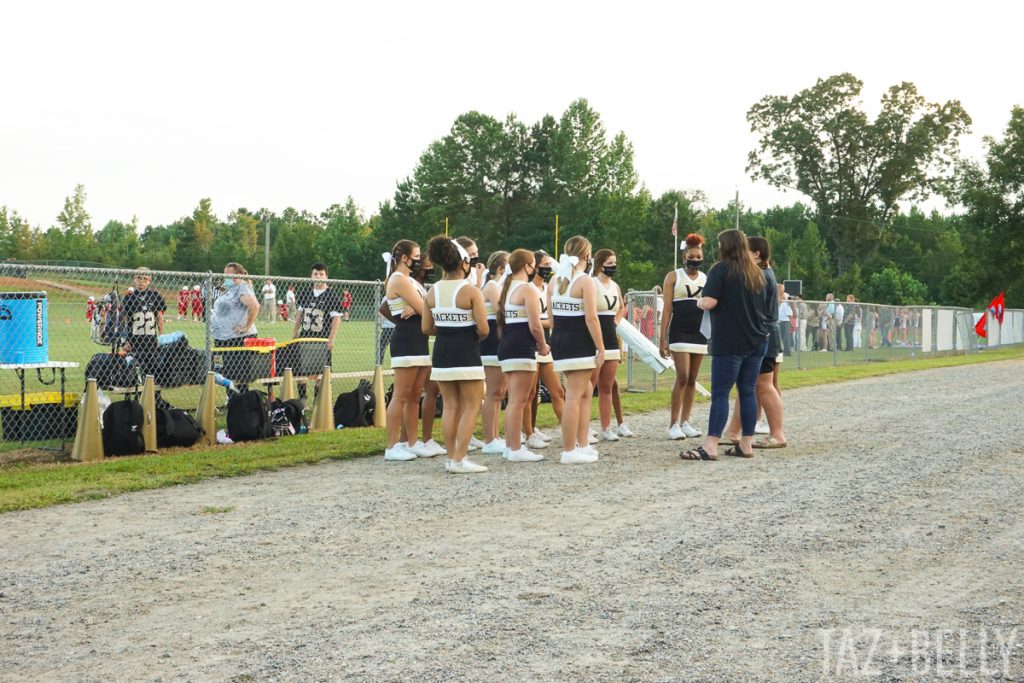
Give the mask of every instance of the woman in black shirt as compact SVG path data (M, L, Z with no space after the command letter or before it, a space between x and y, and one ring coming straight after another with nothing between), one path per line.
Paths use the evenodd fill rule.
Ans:
M728 419L730 391L735 384L739 390L742 436L737 454L752 457L752 445L757 413L755 391L756 381L767 346L768 335L775 323L770 314L775 290L751 256L746 236L738 230L726 230L718 235L719 260L708 273L702 296L697 302L698 309L709 312L710 324L709 354L712 358L712 398L707 435L702 446L681 453L680 458L687 460L712 460L718 458L718 442Z

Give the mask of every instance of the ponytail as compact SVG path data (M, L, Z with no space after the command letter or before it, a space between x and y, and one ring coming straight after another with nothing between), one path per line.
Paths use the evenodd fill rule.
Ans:
M526 249L516 249L509 257L506 266L506 276L501 288L501 292L496 310L496 314L498 325L499 335L502 333L505 322L505 304L512 281L512 275L523 270L530 261L533 260L533 253Z

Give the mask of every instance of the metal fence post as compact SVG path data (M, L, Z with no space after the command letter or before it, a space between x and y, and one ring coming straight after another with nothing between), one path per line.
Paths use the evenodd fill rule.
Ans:
M626 363L627 377L627 385L626 390L631 392L634 388L633 377L633 354L631 351L627 353ZM631 323L634 319L634 290L631 289L627 294L627 318Z
M213 295L213 277L212 272L208 271L205 278L204 287L205 290L202 295L203 305L203 314L205 330L205 346L206 366L208 370L213 370L212 343L212 322L213 304L214 300Z
M371 313L374 321L374 343L372 351L373 357L373 361L372 366L375 368L383 364L383 355L380 351L382 330L381 329L381 316L375 308ZM384 298L381 281L377 280L375 283L375 299L378 309Z

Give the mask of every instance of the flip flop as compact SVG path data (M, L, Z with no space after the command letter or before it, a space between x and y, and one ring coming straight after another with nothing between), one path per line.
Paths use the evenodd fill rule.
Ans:
M684 460L717 460L717 456L712 456L701 446L685 451L679 453L679 457Z
M746 458L753 458L754 456L753 452L749 453L743 453L738 444L729 448L725 451L725 455Z
M785 448L788 446L788 442L780 442L773 437L769 437L768 439L754 442L753 444L753 448L762 449L772 449Z

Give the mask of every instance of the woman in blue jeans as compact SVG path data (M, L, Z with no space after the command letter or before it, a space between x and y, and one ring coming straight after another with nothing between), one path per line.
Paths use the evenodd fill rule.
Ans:
M703 445L679 454L683 460L714 460L718 458L718 444L729 415L729 395L734 384L738 388L742 431L740 443L729 454L751 457L757 412L755 392L756 382L767 347L768 335L776 322L772 319L772 297L776 296L774 282L770 282L750 254L747 239L740 230L726 230L718 235L718 261L708 273L702 296L697 302L697 307L710 313L711 331L708 350L712 360L712 398L707 435Z

